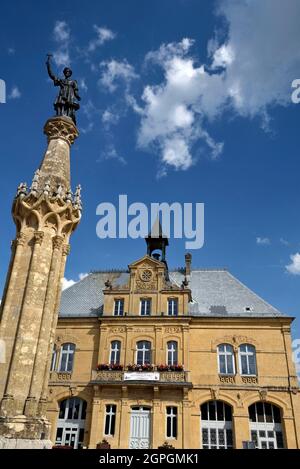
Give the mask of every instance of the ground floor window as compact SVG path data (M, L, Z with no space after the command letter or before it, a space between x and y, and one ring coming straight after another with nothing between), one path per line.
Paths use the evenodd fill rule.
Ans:
M58 445L65 446L64 445L73 447L74 449L81 448L83 444L87 402L77 397L75 398L66 399L60 402L59 416L57 426L56 440L55 444Z
M201 407L201 423L202 445L202 449L228 449L233 448L233 438L232 415L232 410L230 406L221 401L211 401L204 403Z
M249 408L249 416L250 422L251 440L254 442L257 449L279 449L284 448L283 434L280 408L269 403L263 402L258 402L253 404Z
M105 435L109 436L113 436L115 433L116 410L116 405L112 404L108 404L110 405L106 405L105 423L105 427L104 431Z
M166 409L166 434L167 438L172 438L176 439L177 437L177 426L178 428L177 421L177 407L173 406L167 406Z

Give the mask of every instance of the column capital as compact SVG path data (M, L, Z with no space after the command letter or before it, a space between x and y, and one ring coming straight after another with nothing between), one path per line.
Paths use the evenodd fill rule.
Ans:
M35 230L34 235L35 244L40 245L41 245L44 237L44 232L42 231L36 231Z
M53 249L56 250L60 250L63 244L64 238L61 236L59 235L57 235L52 238Z
M62 253L65 257L66 256L70 253L70 245L68 244L63 244L62 249Z
M77 137L78 137L79 133L73 121L67 117L63 116L61 117L53 117L47 121L44 127L44 133L47 135L48 141L55 139L61 139L67 142L71 146L74 142Z

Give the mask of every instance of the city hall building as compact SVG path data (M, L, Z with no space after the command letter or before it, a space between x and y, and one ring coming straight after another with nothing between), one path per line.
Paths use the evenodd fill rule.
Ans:
M43 160L29 187L24 183L20 184L13 202L12 212L16 230L1 308L0 338L5 347L5 360L0 363L0 448L49 448L53 445L68 445L74 448L95 448L101 443L112 448L157 448L165 444L178 448L235 448L252 447L265 449L300 448L300 395L291 346L291 318L281 313L246 287L226 269L194 269L191 255L186 252L182 269L173 271L168 268L167 251L173 247L160 231L159 237L146 237L145 252L137 252L136 259L129 259L123 271L95 271L61 294L61 283L69 250L70 236L81 220L80 186L72 195L70 177L70 148L78 134L75 124L68 116L50 118L43 129L49 142Z

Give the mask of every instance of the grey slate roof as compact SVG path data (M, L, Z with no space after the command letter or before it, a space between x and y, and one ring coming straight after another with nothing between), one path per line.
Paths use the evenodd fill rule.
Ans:
M248 317L275 317L286 316L269 304L244 285L229 272L224 269L201 269L197 270L193 270L189 279L189 288L191 288L193 301L189 304L189 314L193 316ZM90 273L90 274L74 285L63 291L60 308L60 317L94 317L101 316L103 308L103 291L105 281L109 279L114 285L123 285L127 283L129 274L122 272L112 272L112 273L100 272ZM184 276L182 272L170 272L170 281L180 286Z

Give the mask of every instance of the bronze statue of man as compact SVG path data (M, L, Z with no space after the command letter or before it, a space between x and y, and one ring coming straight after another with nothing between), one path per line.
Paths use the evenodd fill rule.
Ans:
M72 70L68 67L64 68L63 73L65 78L60 78L55 76L52 71L50 60L51 56L52 55L48 54L46 64L48 72L49 77L53 80L54 86L59 86L60 88L59 93L54 103L54 107L57 116L66 116L71 118L76 126L76 118L75 113L80 107L79 103L78 103L81 99L78 93L78 88L77 81L71 79L72 74Z

